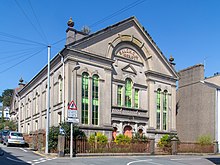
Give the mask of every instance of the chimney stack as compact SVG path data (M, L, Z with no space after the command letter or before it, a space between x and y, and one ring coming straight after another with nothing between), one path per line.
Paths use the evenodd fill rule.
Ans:
M73 28L74 24L74 23L71 17L70 17L69 21L67 23L68 27L66 31L66 36L67 34L66 41L66 46L67 46L76 41L80 39L81 39L87 35L87 34L84 33L80 31L77 31L77 30Z

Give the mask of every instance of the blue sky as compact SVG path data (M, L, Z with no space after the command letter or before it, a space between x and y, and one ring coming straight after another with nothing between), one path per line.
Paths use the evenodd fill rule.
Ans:
M0 3L0 94L6 89L16 88L18 84L18 80L22 77L25 82L29 82L47 63L47 44L52 45L51 58L64 47L67 27L66 23L71 16L75 23L75 28L80 31L83 26L90 26L92 33L132 16L135 16L148 32L166 57L169 58L171 54L175 58L176 68L177 71L196 64L205 62L205 76L210 76L219 71L220 33L220 0L124 0L113 0L109 1L97 0L85 0L83 1L65 0L3 0Z

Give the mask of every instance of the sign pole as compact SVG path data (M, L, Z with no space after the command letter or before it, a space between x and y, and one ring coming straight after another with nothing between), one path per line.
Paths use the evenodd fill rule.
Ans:
M70 143L70 158L74 157L73 156L73 123L71 121L71 130Z

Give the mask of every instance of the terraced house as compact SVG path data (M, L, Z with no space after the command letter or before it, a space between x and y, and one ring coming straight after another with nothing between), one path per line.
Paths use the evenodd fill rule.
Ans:
M131 137L133 134L138 132L147 136L158 139L165 133L176 133L176 81L179 79L172 65L172 58L169 62L152 39L134 16L92 34L86 34L74 29L72 19L68 24L66 46L50 61L50 87L47 86L47 65L19 92L19 131L26 133L40 129L45 129L46 122L47 94L47 90L50 89L50 126L66 121L67 117L67 104L73 99L77 105L77 111L79 119L79 127L88 135L97 132L101 132L107 135L110 140L118 134L125 134Z

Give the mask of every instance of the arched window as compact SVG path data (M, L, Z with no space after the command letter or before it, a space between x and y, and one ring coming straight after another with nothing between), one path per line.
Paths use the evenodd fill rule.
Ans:
M165 90L163 96L163 130L167 130L167 116L168 102L168 98L167 95L168 97L167 92L168 94L167 90Z
M158 89L157 91L157 95L156 100L157 98L156 102L157 100L157 106L156 121L156 128L159 129L160 129L160 122L161 116L160 118L161 108L161 102L160 104L161 100L160 102L161 98L161 89Z
M39 99L38 92L36 92L35 103L35 113L37 114L39 111Z
M123 86L122 85L118 85L117 88L117 104L118 106L122 106L122 90Z
M88 107L89 99L88 97L89 93L88 89L89 85L89 77L88 73L84 72L82 75L82 117L81 115L82 124L88 124Z
M98 95L99 83L99 79L98 75L94 75L92 78L92 124L94 125L98 125L98 113L99 99Z
M131 102L132 98L132 83L131 79L126 79L125 84L125 106L127 107L131 107L132 101Z
M63 93L63 80L61 76L61 74L58 79L59 87L58 91L59 95L58 98L59 98L58 102L62 102L62 99L63 95L62 97Z

